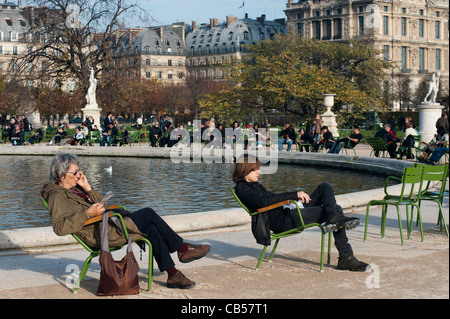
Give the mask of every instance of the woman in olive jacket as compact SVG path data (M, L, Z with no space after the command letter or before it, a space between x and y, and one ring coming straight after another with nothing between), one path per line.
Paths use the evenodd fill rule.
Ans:
M70 154L55 154L50 166L49 183L44 186L41 191L41 196L46 200L51 217L53 229L56 234L62 236L70 234L76 234L90 247L101 248L101 222L83 225L88 219L99 215L105 212L101 194L91 187L86 177L80 169L78 157ZM201 258L209 252L209 245L195 245L187 243L170 228L161 217L150 208L144 208L127 215L123 219L131 240L134 241L145 236L152 243L153 254L161 272L167 271L169 276L167 282L169 288L191 288L196 284L186 278L181 272L176 269L170 254L177 251L179 260L185 263ZM120 229L110 222L108 229L109 246L122 246L127 242Z

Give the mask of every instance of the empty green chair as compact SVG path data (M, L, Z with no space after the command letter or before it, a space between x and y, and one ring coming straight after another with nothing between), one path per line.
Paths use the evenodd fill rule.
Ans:
M320 271L324 270L323 269L324 259L324 254L325 238L326 232L323 226L318 223L304 224L300 209L296 201L286 201L282 202L266 207L261 208L256 212L251 212L241 201L238 197L235 192L234 187L231 187L231 191L233 195L237 201L244 209L247 213L251 216L262 213L270 213L270 210L292 203L296 205L299 215L302 226L297 228L292 229L281 233L275 233L271 232L271 240L276 240L270 256L269 261L273 258L280 239L301 233L305 229L313 227L319 227L321 231L321 250L320 267ZM260 269L259 268L263 259L268 246L264 246L264 247L257 264L256 269ZM331 236L331 232L329 232L328 247L327 264L330 264Z
M416 207L418 212L418 218L420 221L420 228L421 238L423 242L423 231L422 227L419 203L420 197L420 192L422 184L422 177L423 167L405 167L401 178L393 176L388 176L385 181L384 191L385 195L382 200L372 200L367 204L364 239L367 240L368 219L371 205L382 205L381 228L381 232L382 238L384 238L385 232L387 210L389 205L396 206L399 229L400 231L401 244L404 244L402 225L401 216L399 206L406 206L406 213L408 236L410 240L410 236L412 224L412 208L411 211L411 224L410 221L410 207ZM393 195L388 193L388 185L390 180L397 180L402 184L400 195Z
M438 223L442 231L444 227L448 238L449 235L448 228L444 217L442 204L444 196L449 196L449 192L445 190L447 179L449 175L449 164L441 165L433 166L435 165L425 165L416 163L415 166L418 167L423 167L423 171L422 180L427 183L422 189L419 202L419 207L423 200L433 201L437 203L439 207ZM439 190L431 190L432 182L442 182Z

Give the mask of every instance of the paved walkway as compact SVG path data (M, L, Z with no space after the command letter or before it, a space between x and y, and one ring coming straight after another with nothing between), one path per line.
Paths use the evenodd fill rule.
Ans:
M187 290L168 289L165 284L166 276L156 269L152 292L145 291L147 276L147 254L142 257L140 274L141 294L134 296L110 297L122 299L189 299L193 298L220 299L235 299L344 298L370 299L379 298L410 299L421 298L449 298L449 239L436 225L437 207L434 203L425 203L422 212L425 240L421 243L418 228L414 227L411 240L406 240L405 222L403 222L405 245L401 247L395 209L389 210L386 238L382 239L379 234L380 208L375 208L370 211L368 241L363 241L365 215L363 211L353 214L361 219L361 226L348 233L356 257L373 265L372 271L361 273L336 270L337 252L333 246L331 264L319 273L320 236L316 230L307 230L303 234L282 240L272 263L263 262L260 271L253 270L262 247L255 243L248 225L236 228L181 234L187 241L198 243L209 243L212 247L210 253L203 259L187 264L180 264L174 254L177 266L189 278L197 282L197 287ZM3 251L0 255L0 298L95 299L99 276L98 258L94 260L79 292L74 295L71 291L71 275L75 269L80 269L87 254L83 249L70 249L62 246L42 251ZM445 215L448 222L448 199L444 202ZM135 246L135 254L139 260L139 250ZM118 259L124 253L118 252ZM406 215L402 209L403 220Z

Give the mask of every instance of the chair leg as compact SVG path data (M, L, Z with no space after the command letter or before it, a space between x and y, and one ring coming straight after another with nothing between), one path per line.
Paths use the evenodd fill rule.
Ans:
M264 246L263 250L260 257L256 267L256 270L258 270L261 264L263 258L268 246Z
M416 206L417 210L417 218L419 222L419 225L421 237L421 241L423 242L424 240L423 227L421 217L421 213L420 206L413 204L413 206ZM413 217L411 213L411 215L411 225L412 223L412 219Z
M278 245L280 239L278 238L275 243L270 256L269 259L269 261L271 261L274 255L276 249Z
M384 238L385 232L386 222L386 218L388 206L387 204L383 204L382 207L381 225L381 231L380 231L382 238Z
M443 210L441 202L438 200L437 202L439 206L439 215L438 219L440 224L440 230L442 231L444 227L447 237L449 237L449 233L447 225L443 214Z
M142 241L147 244L149 250L148 253L148 284L147 291L151 291L152 284L153 280L153 255L152 246L149 240L145 238L142 238L142 239L135 241Z
M332 232L329 232L328 239L328 247L327 260L327 264L330 265L331 255L331 244Z
M366 209L366 213L365 226L364 237L364 241L368 240L367 239L368 222L370 206L372 204L369 202Z
M398 218L399 229L400 231L401 243L402 247L404 245L403 232L401 222L400 209L398 205L396 205Z
M90 254L87 258L84 263L78 279L73 291L73 293L76 293L80 287L81 283L84 279L87 273L87 271L94 256L93 254Z

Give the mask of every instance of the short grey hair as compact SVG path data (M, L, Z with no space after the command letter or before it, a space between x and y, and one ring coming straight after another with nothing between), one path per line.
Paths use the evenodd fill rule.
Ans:
M80 166L80 162L77 156L75 155L64 153L57 153L53 158L50 165L49 178L50 182L56 183L60 181L62 177L66 175L69 169L71 164L74 164L79 167Z

